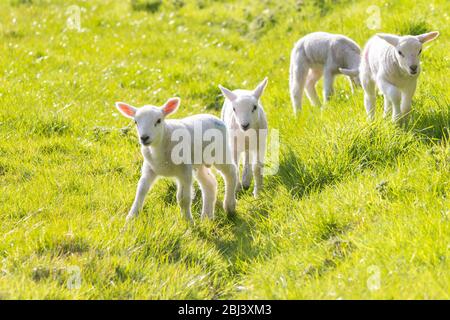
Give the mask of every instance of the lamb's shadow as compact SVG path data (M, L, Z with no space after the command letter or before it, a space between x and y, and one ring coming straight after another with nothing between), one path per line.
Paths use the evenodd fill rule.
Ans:
M251 224L251 218L245 218L238 213L231 215L227 215L217 220L216 225L212 231L201 227L196 227L195 231L199 237L211 243L213 243L218 251L229 263L229 270L232 276L241 273L240 269L242 264L238 262L245 262L252 261L262 253L265 249L255 245L252 233L256 226ZM229 229L231 231L226 237L214 231L214 229L219 230Z
M326 164L322 165L318 162L312 167L307 166L292 150L288 150L280 162L279 169L276 177L271 181L269 181L269 185L274 184L280 184L285 186L289 191L292 197L298 199L302 198L315 190L323 189L325 186L337 183L342 177L336 175Z

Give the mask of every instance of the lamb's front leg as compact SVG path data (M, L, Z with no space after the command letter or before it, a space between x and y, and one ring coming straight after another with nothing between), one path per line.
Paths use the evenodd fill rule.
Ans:
M252 178L252 173L250 161L250 153L248 149L246 149L244 155L243 175L242 176L242 186L246 191L250 186Z
M257 197L263 188L263 173L266 147L267 137L267 129L261 129L257 138L258 143L257 148L254 155L253 172L255 178L254 191L253 190L254 197Z
M402 121L404 126L405 125L406 126L411 119L412 117L410 113L411 111L412 100L416 87L416 86L415 82L412 86L401 93L401 101L400 108L402 116Z
M392 122L396 122L400 119L401 115L401 111L400 106L401 95L399 89L393 85L388 82L383 80L384 79L380 79L376 82L378 82L380 89L382 92L385 98L387 97L390 101L391 102L393 107L392 110Z
M384 98L384 107L383 118L387 118L392 111L391 101L387 95L385 95Z
M135 199L131 208L126 218L127 222L128 221L138 215L138 213L142 210L145 197L149 190L151 186L157 177L153 170L148 165L144 163L141 171L142 173L138 183Z
M180 207L181 212L185 217L188 222L192 223L194 222L191 213L192 191L192 169L189 165L188 167L181 176L177 178L177 201Z
M324 102L328 102L333 94L334 92L333 86L334 82L335 75L329 70L326 70L324 73L324 77L323 94L323 98Z

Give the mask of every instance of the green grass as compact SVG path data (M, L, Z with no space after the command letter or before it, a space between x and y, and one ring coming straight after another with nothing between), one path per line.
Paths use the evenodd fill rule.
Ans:
M449 2L444 0L392 1L216 1L210 0L160 1L69 1L81 7L81 32L66 27L68 1L12 1L0 3L0 298L151 299L317 298L324 299L450 299L450 152L449 148L450 98L448 89L449 59ZM183 102L176 117L203 112L219 114L222 101L217 86L253 88L265 75L271 80L263 98L270 127L280 129L281 148L279 173L265 178L266 188L260 199L254 199L249 192L239 193L237 215L229 219L218 204L215 222L200 222L201 197L198 190L192 207L197 225L189 227L179 213L172 181L159 180L147 198L144 213L127 228L123 228L125 216L133 200L142 160L132 124L115 112L114 101L125 101L136 105L161 104L170 96L180 96ZM383 32L420 32L438 29L442 35L423 52L423 70L413 104L415 123L404 129L382 120L367 123L360 89L353 97L344 78L337 79L335 96L324 111L306 104L298 120L293 115L288 93L289 54L294 42L304 34L318 30L345 33L362 45L375 31L366 28L367 8L372 4L380 5ZM77 269L81 276L81 286L77 286ZM381 118L381 98L377 116Z

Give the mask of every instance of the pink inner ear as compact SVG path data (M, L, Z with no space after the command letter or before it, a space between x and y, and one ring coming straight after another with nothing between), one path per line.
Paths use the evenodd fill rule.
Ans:
M173 99L169 99L164 106L163 109L164 114L169 114L176 110L177 106L178 107L180 100L176 98L171 98Z
M135 115L135 111L134 108L124 103L117 103L117 105L122 112L127 115L131 117L133 117Z
M438 32L431 32L426 34L421 38L421 42L424 43L435 39L439 34Z

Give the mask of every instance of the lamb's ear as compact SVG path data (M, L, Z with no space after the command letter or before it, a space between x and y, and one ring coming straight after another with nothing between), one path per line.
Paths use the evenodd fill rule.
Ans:
M390 44L395 47L398 45L400 38L399 36L394 35L390 34L378 33L377 36L382 39L389 43Z
M180 102L180 98L176 97L174 98L170 98L162 107L163 114L166 116L173 113L178 109Z
M265 87L266 87L268 82L268 78L266 76L263 81L254 89L253 94L257 99L259 99L264 91Z
M121 102L116 102L115 105L121 114L128 118L134 118L135 114L137 110L136 108L128 104Z
M439 32L438 31L434 31L432 32L426 33L416 36L416 37L421 43L425 43L431 41L435 39L439 36Z
M230 90L226 88L221 85L218 86L223 94L228 100L233 101L237 99L237 95L235 94Z
M359 70L357 69L353 69L339 68L339 72L342 74L346 75L347 76L354 77L358 76L359 72Z

